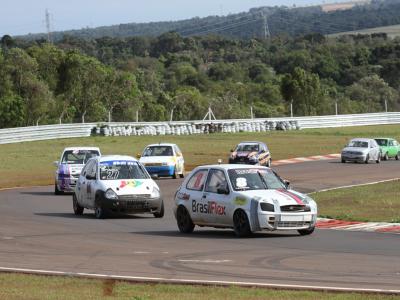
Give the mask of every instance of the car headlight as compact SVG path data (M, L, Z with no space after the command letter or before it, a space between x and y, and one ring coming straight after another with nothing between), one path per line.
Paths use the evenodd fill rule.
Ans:
M160 192L158 188L154 187L153 186L153 190L151 194L151 198L159 198L160 196Z
M264 202L260 202L260 204L261 210L265 211L274 212L275 210L274 204Z
M105 196L107 199L114 200L118 199L118 195L111 189L108 189L105 194Z

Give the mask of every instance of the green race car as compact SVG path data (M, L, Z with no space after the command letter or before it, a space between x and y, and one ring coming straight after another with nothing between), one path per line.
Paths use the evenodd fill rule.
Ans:
M375 140L379 146L381 151L381 156L383 160L387 160L390 158L394 158L399 161L400 155L400 146L398 142L394 139L390 138L375 138Z

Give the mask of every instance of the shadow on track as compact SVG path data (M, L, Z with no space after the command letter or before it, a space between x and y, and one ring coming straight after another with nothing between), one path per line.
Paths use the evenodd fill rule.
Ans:
M20 194L27 195L37 196L56 197L54 193L55 192L47 191L36 191L38 192L32 191L21 191ZM62 198L64 197L62 196L67 196L72 197L72 193L70 194L66 194L68 193L61 195L56 196Z
M46 212L40 213L34 213L34 214L39 216L54 217L63 218L84 219L96 219L94 213L88 211L88 213L84 213L83 215L76 216L73 212L69 213L44 213ZM106 218L100 220L104 220L129 219L151 219L155 218L152 215L146 216L131 215L121 214L111 214Z
M266 238L281 238L299 236L299 233L274 233L260 232L254 233L248 237L244 238L237 238L232 230L204 230L194 231L190 234L184 234L179 232L178 230L174 231L169 231L149 231L135 232L131 232L132 234L136 234L153 236L176 237L185 238L216 239L231 239L240 240Z

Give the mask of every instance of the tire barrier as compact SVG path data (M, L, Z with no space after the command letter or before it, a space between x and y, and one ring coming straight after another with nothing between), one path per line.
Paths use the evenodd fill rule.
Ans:
M299 130L300 128L298 121L250 121L222 122L214 121L216 122L204 123L193 123L189 122L185 124L180 123L176 124L165 123L156 125L144 124L105 124L95 130L96 134L107 136L125 136L158 135L184 135L203 134L222 133L251 132L265 132L275 130Z

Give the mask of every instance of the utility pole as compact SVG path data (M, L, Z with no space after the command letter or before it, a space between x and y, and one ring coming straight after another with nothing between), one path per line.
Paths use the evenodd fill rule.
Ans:
M46 26L47 34L47 39L48 43L52 43L51 34L50 16L49 12L46 8L45 13Z

